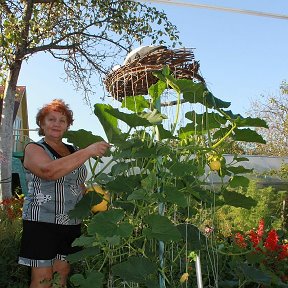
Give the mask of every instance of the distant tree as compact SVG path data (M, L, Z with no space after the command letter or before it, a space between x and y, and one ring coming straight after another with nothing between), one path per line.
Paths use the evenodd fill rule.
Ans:
M283 80L280 86L281 92L283 94L288 94L288 82L285 80Z
M17 83L23 61L27 61L33 54L40 52L47 52L55 59L63 62L68 79L72 81L77 89L82 89L86 98L94 89L96 74L101 78L108 72L119 55L126 55L134 43L142 44L145 39L150 39L151 44L163 44L168 40L174 48L179 39L177 29L167 18L166 14L137 1L127 0L116 1L112 0L90 0L84 1L76 0L1 0L0 8L0 77L5 88L3 98L2 116L0 130L0 147L1 157L7 161L1 168L2 194L0 190L0 198L11 198L11 177L13 111Z
M236 207L225 205L219 208L216 213L216 222L220 233L226 236L231 235L232 231L238 230L243 231L247 231L251 229L256 227L260 219L264 219L268 227L274 227L275 229L279 229L283 228L283 223L281 207L284 196L283 194L271 187L259 187L256 181L251 181L247 190L241 188L238 192L250 197L257 201L257 205L249 210L240 207Z
M288 138L288 86L287 82L283 81L280 87L280 91L278 95L262 95L260 99L252 101L250 108L247 113L251 116L260 118L265 120L269 128L267 129L260 128L256 131L266 140L266 144L257 144L252 147L245 147L249 154L267 155L276 156L287 156Z
M249 154L253 154L273 156L287 156L288 154L287 150L288 144L288 84L285 80L281 82L279 94L275 95L262 95L260 100L256 100L251 103L251 107L248 114L254 117L258 117L264 119L268 125L269 129L263 129L259 128L257 131L266 140L266 144L256 144L249 148L245 147ZM283 229L287 231L288 227L288 192L284 193L282 212L281 216ZM279 171L269 171L273 174L276 174L284 180L287 181L287 165L283 164Z
M287 232L288 230L288 188L284 188L282 192L284 195L282 203L282 214L281 216L283 225L283 230ZM269 175L276 175L282 179L283 181L287 183L288 179L288 164L283 162L279 170L274 170L269 171Z

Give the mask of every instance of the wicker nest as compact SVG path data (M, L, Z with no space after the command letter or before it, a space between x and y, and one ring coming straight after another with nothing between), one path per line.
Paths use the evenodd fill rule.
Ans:
M124 61L124 65L108 74L104 81L107 90L111 95L114 98L121 101L127 96L146 95L148 94L148 88L159 80L157 77L153 76L152 72L157 71L161 71L164 65L168 65L173 76L177 79L189 79L198 82L205 82L203 78L198 74L199 66L200 66L198 62L194 60L194 54L192 49L180 49L170 50L163 46L156 46L156 47L144 50L145 55L140 51Z

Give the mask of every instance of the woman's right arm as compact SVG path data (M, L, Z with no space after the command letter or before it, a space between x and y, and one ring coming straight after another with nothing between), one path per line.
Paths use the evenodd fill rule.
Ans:
M55 180L60 178L68 174L86 162L89 158L94 157L100 157L104 155L106 151L110 146L107 142L103 141L94 143L83 149L81 149L69 155L55 160L51 159L45 150L41 146L32 143L26 146L25 151L24 163L24 167L40 178L48 180Z

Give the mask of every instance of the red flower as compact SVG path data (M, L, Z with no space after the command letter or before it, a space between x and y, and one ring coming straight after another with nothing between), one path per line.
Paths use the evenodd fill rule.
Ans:
M277 232L273 229L271 230L270 230L264 243L264 247L268 250L273 251L277 250L278 246L278 240L279 238Z
M247 242L246 244L244 236L240 233L239 232L235 234L234 239L235 243L240 247L242 248L246 248L247 246Z
M280 246L281 250L278 256L278 259L281 260L282 260L288 257L288 244L285 244Z
M259 238L262 238L264 233L264 228L265 224L264 219L260 219L258 227L257 234Z
M4 200L0 202L0 206L2 206L2 208L7 214L8 219L13 220L13 219L21 217L22 211L23 199L22 195L17 195L17 199L16 197L4 199Z
M284 268L285 271L283 271L283 265L287 266L286 261L288 257L288 243L284 244L280 243L278 234L274 228L269 231L265 231L265 224L263 218L259 222L257 230L253 229L245 234L249 236L245 241L245 235L237 232L234 236L234 242L238 247L250 249L252 244L253 248L255 248L251 250L252 254L264 255L261 258L261 264L278 275L285 283L288 281L288 278L282 274L287 274L287 268Z
M249 233L248 231L248 234L253 245L253 247L257 247L260 241L260 238L257 233L253 230L252 229Z
M258 246L260 242L261 241L264 234L264 230L265 224L264 219L260 219L258 226L257 232L253 231L255 230L250 230L250 232L248 234L252 243L254 248Z

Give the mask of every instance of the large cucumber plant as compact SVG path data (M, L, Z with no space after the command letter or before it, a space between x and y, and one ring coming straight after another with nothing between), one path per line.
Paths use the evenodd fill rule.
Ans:
M71 262L86 261L85 272L73 275L71 279L76 287L124 287L124 283L137 283L138 287L159 287L159 277L164 280L166 287L179 287L179 278L187 269L187 263L182 263L189 253L200 250L204 244L205 236L191 221L196 208L203 205L222 205L226 204L248 208L256 204L254 200L236 192L234 188L248 186L249 180L244 174L252 171L241 165L241 161L249 161L244 157L235 155L233 163L226 163L221 151L227 141L239 141L265 143L262 137L255 132L254 127L267 127L265 122L257 118L245 118L228 110L230 104L215 97L207 88L204 83L196 83L191 80L176 79L171 75L168 67L164 67L162 71L154 72L160 81L150 87L147 95L127 96L122 103L122 107L118 109L106 104L95 104L94 111L105 131L107 140L114 146L106 159L98 159L90 165L92 176L89 181L100 185L111 193L110 205L107 211L94 214L90 211L91 207L103 200L95 193L87 193L71 213L71 217L82 218L85 224L83 234L74 244L84 247L81 251L68 257ZM102 138L84 130L66 132L67 139L81 148ZM167 89L176 95L174 120L161 113L161 97ZM181 126L178 114L184 102L201 106L200 113L195 110L187 111L185 125ZM218 189L211 189L211 184L207 181L210 173L217 173L220 178L225 180ZM209 170L209 163L216 160L222 164L216 171Z

